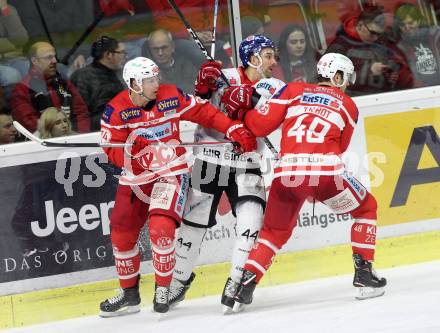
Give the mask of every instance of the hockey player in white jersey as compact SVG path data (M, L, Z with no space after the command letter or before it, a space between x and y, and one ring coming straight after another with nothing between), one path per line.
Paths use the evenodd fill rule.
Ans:
M176 263L170 293L170 305L182 301L195 276L193 272L206 231L216 224L216 214L221 195L225 192L231 205L233 214L236 218L236 241L232 254L230 275L227 280L220 300L224 307L224 313L230 313L234 305L233 297L240 280L245 262L261 228L266 198L264 184L260 169L261 153L265 144L260 140L257 152L240 155L221 148L200 148L194 152L196 157L191 178L191 185L182 224L178 231L176 246ZM276 65L275 48L273 41L263 35L254 35L243 40L239 48L241 61L243 65L237 68L221 69L221 64L211 61L202 65L196 81L195 94L203 98L209 99L216 106L223 109L223 103L244 105L259 104L271 96L285 85L282 81L272 78L272 68ZM224 140L224 134L199 126L195 134L196 141L213 141ZM254 102L240 100L242 95L238 87L252 88L256 90ZM230 83L230 88L221 77L221 70Z

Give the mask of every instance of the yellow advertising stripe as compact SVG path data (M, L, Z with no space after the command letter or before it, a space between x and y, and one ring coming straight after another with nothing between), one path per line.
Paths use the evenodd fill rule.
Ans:
M112 280L75 286L0 297L0 329L15 327L66 319L89 315L97 315L100 301L114 295L118 285L117 280ZM261 286L270 286L332 276L352 273L351 245L339 245L320 249L281 254L277 256L272 268L262 280ZM440 231L431 232L386 239L378 241L375 267L380 269L440 259ZM198 267L196 271L197 277L187 295L187 299L220 294L229 271L229 262ZM142 277L141 283L142 305L150 308L153 295L153 276L149 274Z
M421 110L365 117L365 135L368 152L373 159L369 160L369 171L376 170L370 174L372 179L371 189L374 196L378 202L382 203L378 208L378 225L382 226L440 218L440 211L437 199L440 195L440 185L439 178L434 176L439 174L437 138L440 132L440 107ZM385 158L387 162L378 162L377 152Z

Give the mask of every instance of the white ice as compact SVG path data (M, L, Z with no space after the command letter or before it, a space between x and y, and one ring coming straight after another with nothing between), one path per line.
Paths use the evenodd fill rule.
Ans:
M184 332L193 333L229 332L237 333L252 332L279 333L283 332L304 333L364 333L440 333L440 261L382 270L378 272L389 280L385 295L378 298L360 301L354 299L354 289L351 285L353 276L348 275L273 287L257 289L253 302L244 313L222 316L218 296L185 301L159 320L149 307L143 308L140 313L123 317L103 319L95 316L3 331L3 332L54 333L76 333L80 332L107 333L153 332L158 333Z

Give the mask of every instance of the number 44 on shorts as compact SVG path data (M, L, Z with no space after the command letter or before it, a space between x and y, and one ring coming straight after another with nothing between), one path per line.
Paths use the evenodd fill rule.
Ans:
M255 242L257 238L259 233L258 231L253 232L255 233L250 234L250 229L248 229L242 233L241 236L248 238L246 239L253 238Z

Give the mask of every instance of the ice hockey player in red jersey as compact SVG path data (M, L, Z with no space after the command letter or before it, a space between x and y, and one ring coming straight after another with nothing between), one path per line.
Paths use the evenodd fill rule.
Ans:
M249 129L257 136L265 136L281 126L281 159L274 169L274 177L270 191L262 229L255 247L251 250L243 272L240 284L234 297L235 301L234 311L240 311L244 304L251 304L254 288L271 265L274 257L290 237L296 225L299 212L307 198L311 197L322 202L339 214L350 213L354 220L351 230L351 241L355 272L353 284L358 289L356 298L363 299L383 295L386 280L378 276L372 268L375 250L377 205L375 199L359 181L346 171L340 156L346 151L358 118L358 110L352 99L344 93L345 88L356 80L353 65L349 58L341 54L329 53L322 57L317 65L318 84L290 83L263 106L246 112L241 110L240 115Z
M139 284L140 253L137 243L141 229L147 221L152 250L152 260L155 273L155 293L153 301L154 310L160 313L167 312L169 308L168 300L169 288L175 263L174 250L174 238L176 227L180 224L186 200L189 178L189 165L184 147L173 148L170 143L176 144L180 143L179 120L188 120L225 133L227 138L239 144L240 148L244 153L256 149L256 138L245 129L241 121L233 121L205 100L185 94L173 85L160 84L160 75L158 66L148 58L139 57L127 62L123 70L123 77L129 89L120 93L108 103L101 120L101 134L103 142L122 143L133 143L130 149L106 148L105 151L112 163L123 169L119 182L114 207L110 217L111 239L121 290L119 294L102 302L100 316L108 317L138 312L140 303ZM155 146L155 142L163 142L165 145Z

